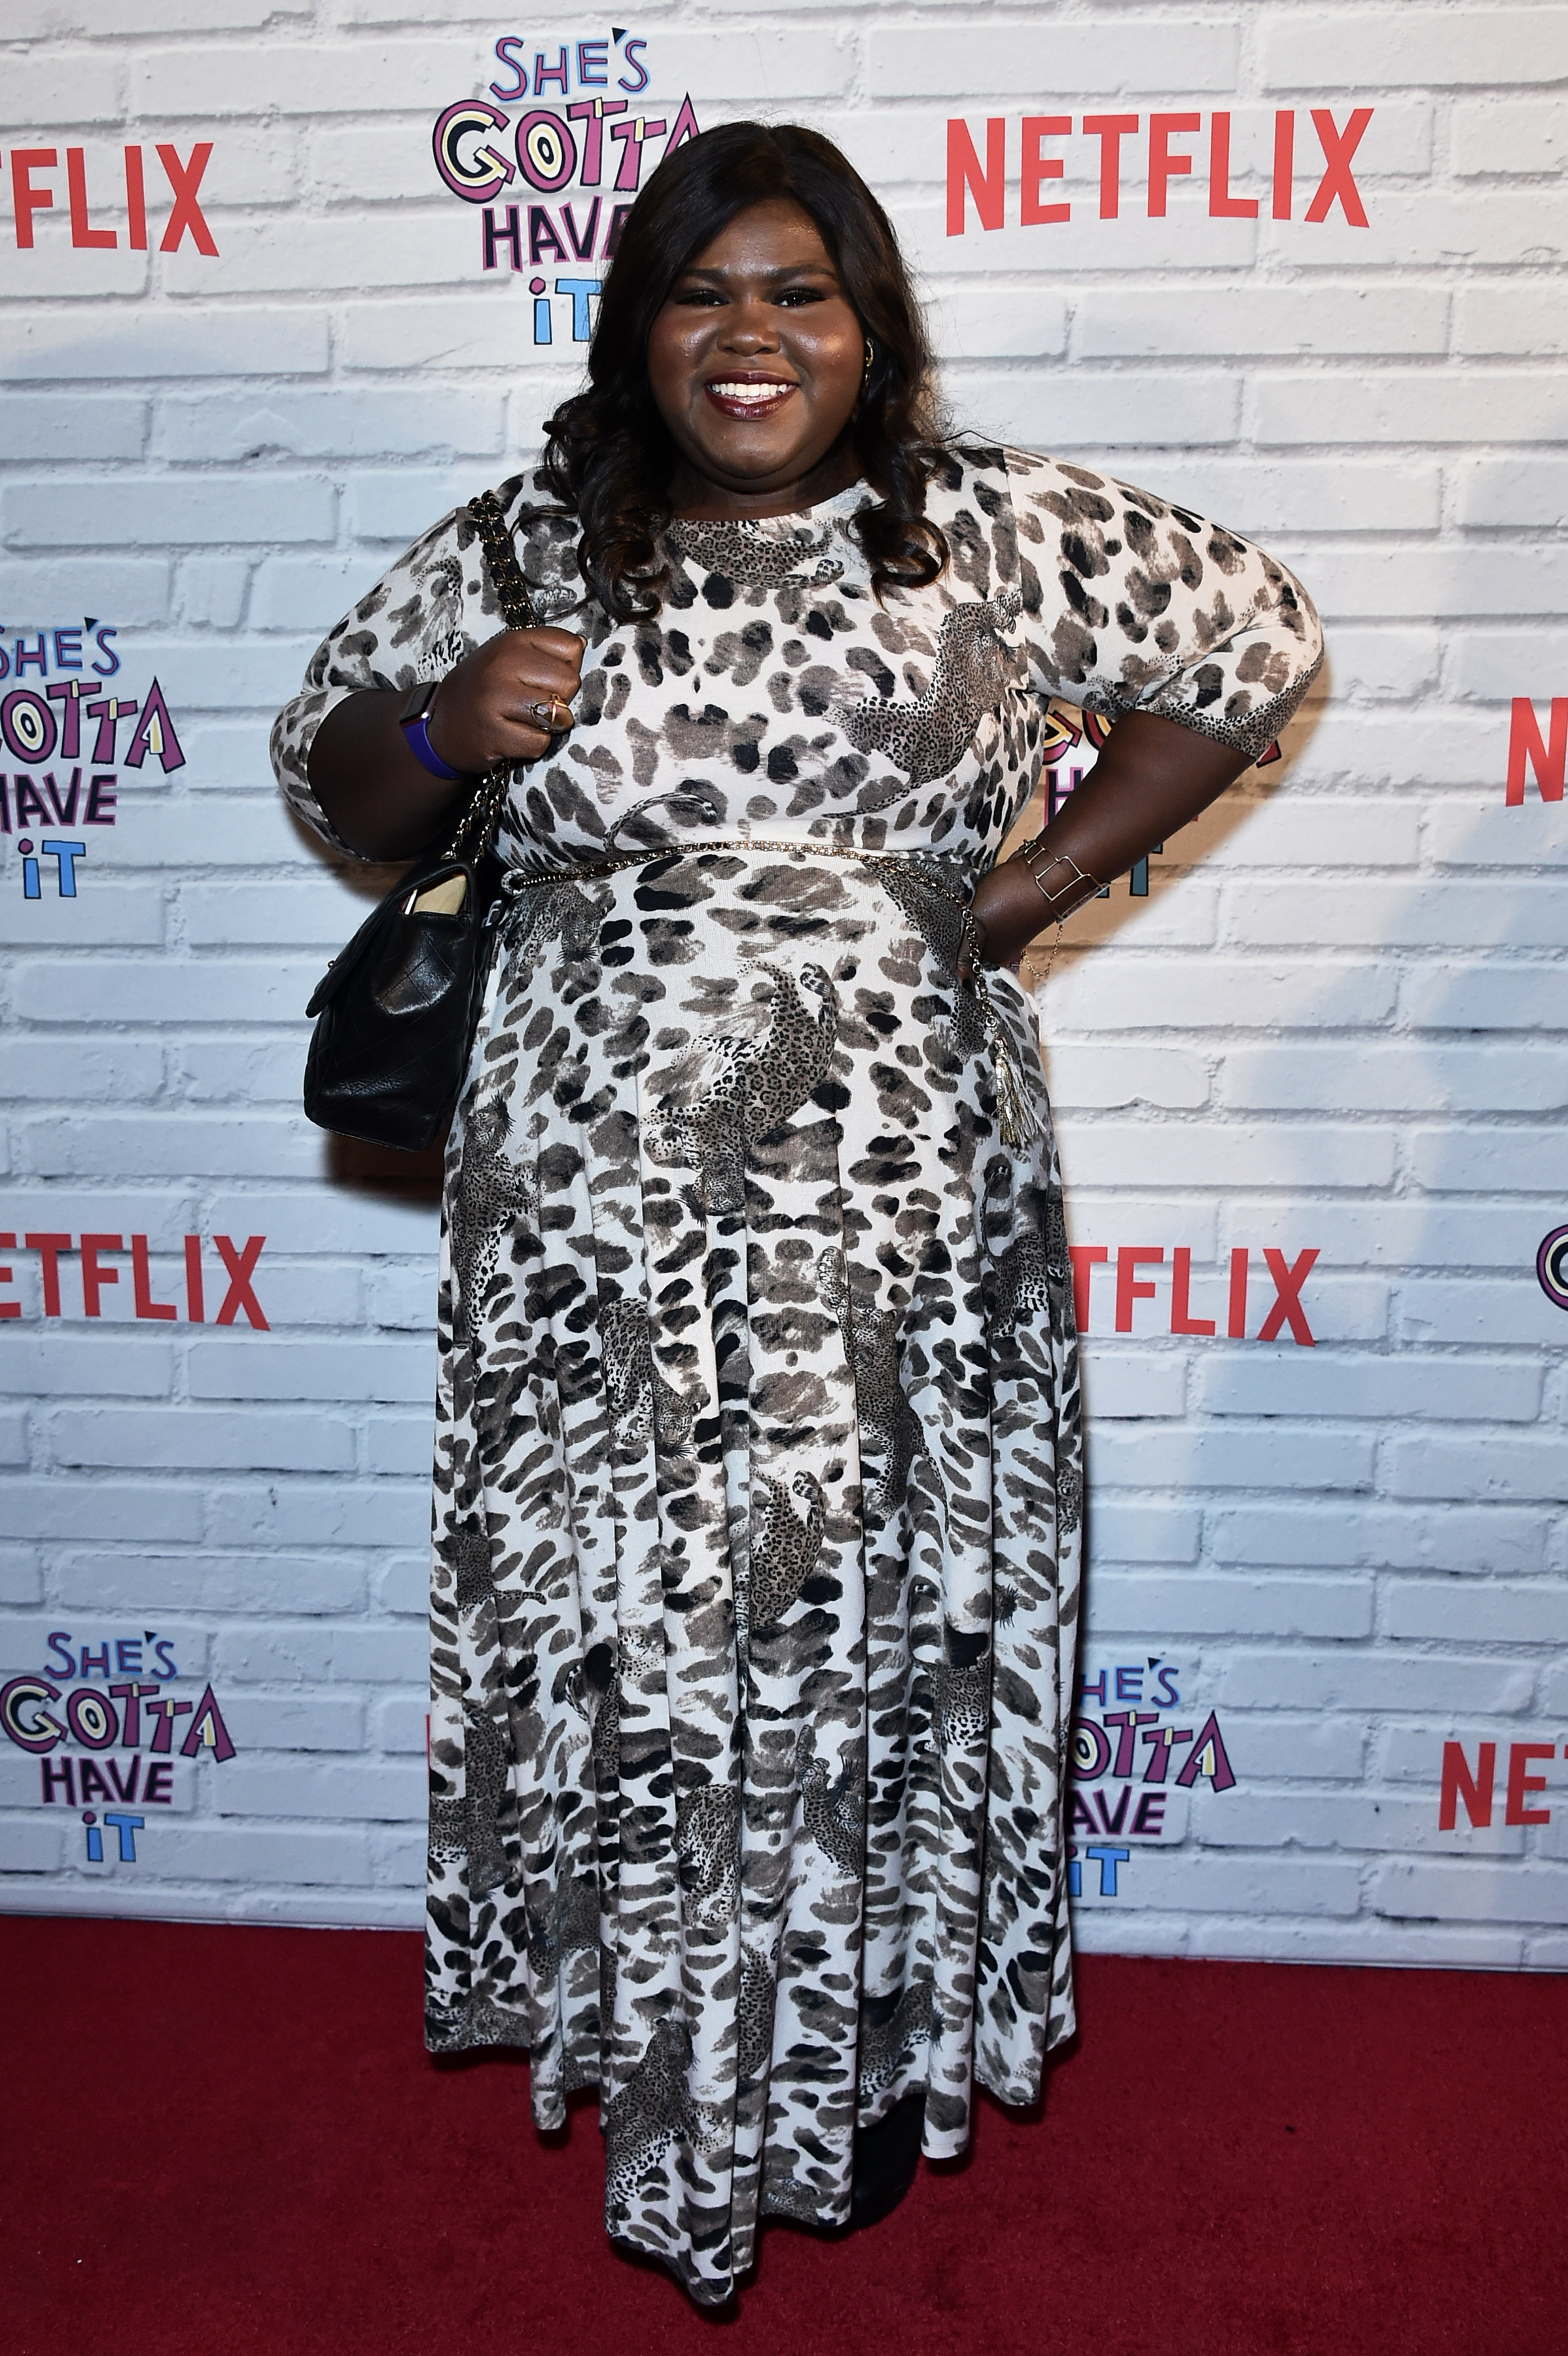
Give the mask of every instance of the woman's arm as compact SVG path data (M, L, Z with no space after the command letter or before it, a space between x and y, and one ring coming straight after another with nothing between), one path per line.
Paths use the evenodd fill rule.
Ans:
M1135 711L1117 720L1090 772L1033 847L986 874L972 903L983 964L1010 964L1043 928L1079 907L1202 811L1250 765L1251 755L1168 719Z
M463 774L449 783L426 771L411 749L398 719L406 697L400 691L368 687L347 697L328 712L310 744L307 766L309 786L338 840L363 857L383 861L412 857L432 840L471 796L475 778L492 764L536 761L572 723L570 702L579 691L584 640L569 631L543 628L504 633L484 643L446 674L426 715L426 739L439 758Z
M341 852L365 859L405 859L441 837L490 763L537 760L571 723L570 702L578 691L583 641L568 629L509 632L481 560L473 510L459 507L429 527L332 629L309 660L300 691L280 711L271 734L271 759L285 798L300 820ZM524 504L511 528L524 536L523 566L542 610L560 616L581 604L574 523L553 508ZM424 714L426 736L438 758L460 774L447 781L424 768L398 724L410 689L438 676L441 683ZM529 483L521 476L500 487L509 515Z
M1079 466L1010 450L1004 455L1017 536L1022 642L1033 688L1115 720L1093 769L1036 842L981 881L973 904L983 963L1012 962L1030 938L1081 905L1204 809L1262 753L1297 707L1321 661L1322 634L1309 595L1289 570L1252 542L1187 509Z

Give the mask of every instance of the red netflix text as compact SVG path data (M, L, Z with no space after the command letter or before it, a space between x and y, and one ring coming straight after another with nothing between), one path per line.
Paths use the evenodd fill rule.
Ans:
M1552 699L1547 734L1544 740L1532 700L1520 697L1512 699L1506 791L1507 807L1522 806L1526 798L1526 766L1533 772L1541 802L1561 802L1563 798L1565 769L1568 766L1568 698Z
M1266 1283L1269 1292L1255 1326L1249 1327L1256 1307L1252 1255L1248 1247L1237 1247L1231 1250L1224 1302L1224 1337L1273 1342L1286 1337L1299 1345L1314 1346L1316 1341L1301 1298L1305 1280L1320 1254L1315 1248L1291 1257L1273 1247L1262 1249L1260 1290ZM1114 1290L1114 1332L1133 1333L1136 1304L1157 1298L1159 1288L1144 1270L1165 1268L1167 1254L1161 1247L1076 1245L1069 1248L1073 1271L1075 1314L1079 1333L1090 1334L1093 1311L1099 1304L1102 1317L1107 1290ZM1144 1323L1144 1332L1165 1331L1182 1336L1214 1337L1220 1332L1219 1300L1212 1301L1217 1313L1208 1317L1194 1314L1192 1254L1187 1248L1175 1248L1170 1254L1169 1325ZM1096 1269L1113 1270L1113 1287L1101 1286L1098 1305L1092 1282Z
M43 1319L58 1319L66 1315L62 1261L76 1259L81 1314L90 1320L101 1317L105 1289L120 1285L124 1269L114 1262L129 1255L130 1297L136 1321L208 1323L209 1273L212 1273L217 1325L231 1325L242 1315L254 1330L270 1330L252 1280L266 1238L252 1236L241 1242L221 1234L209 1238L222 1272L209 1271L200 1237L188 1234L183 1239L183 1269L178 1277L161 1276L158 1285L177 1293L175 1301L155 1298L155 1275L147 1236L107 1232L74 1236L66 1232L28 1231L21 1237L21 1248L38 1255ZM0 1321L21 1318L22 1302L0 1296ZM0 1286L13 1286L16 1280L14 1265L0 1267ZM17 1249L16 1233L0 1233L0 1252Z
M1453 1740L1444 1743L1440 1784L1439 1830L1455 1830L1461 1804L1472 1827L1486 1828L1493 1824L1498 1746L1494 1740L1477 1743L1476 1770L1471 1771L1464 1744ZM1512 1827L1550 1824L1551 1809L1530 1804L1530 1797L1548 1789L1545 1777L1530 1772L1533 1765L1556 1758L1555 1740L1510 1743L1504 1792L1504 1824Z
M1075 135L1098 142L1099 219L1120 219L1124 191L1132 191L1130 208L1152 219L1166 217L1171 181L1207 174L1208 215L1212 218L1258 218L1262 199L1234 193L1231 185L1231 114L1218 111L1207 120L1197 112L1153 112L1146 120L1133 112L1085 114ZM1074 118L1067 114L1026 114L1015 131L1004 116L985 120L983 157L965 118L949 118L947 128L947 234L964 234L970 199L983 230L1004 228L1013 195L1019 226L1066 223L1073 214L1069 200L1045 201L1047 186L1067 176L1061 144L1075 137ZM1354 109L1341 128L1326 107L1311 109L1312 133L1323 168L1303 218L1309 224L1322 224L1337 205L1346 223L1361 229L1369 224L1351 164L1374 113L1371 106ZM1273 117L1270 216L1277 221L1294 219L1297 112L1287 108Z
M64 207L69 212L73 249L113 249L120 244L120 230L92 218L94 205L101 212L124 206L126 245L133 250L149 250L148 177L141 145L125 145L119 162L94 164L94 189L90 193L85 149L78 145L66 147ZM200 205L199 192L212 154L212 142L199 142L183 162L175 145L160 142L154 150L168 193L169 208L157 245L159 252L177 252L188 234L200 253L216 258L219 249ZM14 242L21 250L34 249L36 216L59 208L58 147L12 147L8 155ZM160 213L165 200L160 192L152 199Z

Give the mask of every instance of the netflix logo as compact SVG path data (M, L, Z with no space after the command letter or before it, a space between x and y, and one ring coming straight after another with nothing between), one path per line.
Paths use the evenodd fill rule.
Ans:
M1098 218L1121 219L1123 206L1150 219L1165 218L1172 181L1206 177L1209 218L1258 219L1263 199L1237 192L1232 184L1231 113L1223 111L1206 117L1197 112L1153 112L1145 120L1140 113L1026 114L1015 127L1002 116L985 120L983 155L966 118L949 118L947 125L947 235L966 234L971 202L983 230L998 230L1010 219L1021 226L1064 224L1073 217L1072 201L1046 192L1079 160L1069 143L1096 143L1083 159L1098 170ZM1321 173L1302 217L1308 225L1326 222L1337 206L1348 224L1366 229L1369 218L1351 167L1375 110L1354 109L1341 128L1327 108L1314 108L1301 144L1305 164L1309 142ZM1298 140L1297 110L1276 111L1268 165L1271 218L1293 220Z
M1439 1830L1455 1830L1461 1806L1471 1827L1487 1829L1493 1825L1497 1796L1498 1743L1480 1740L1476 1747L1476 1764L1472 1771L1464 1743L1447 1740L1443 1747L1439 1799ZM1534 1795L1547 1792L1547 1777L1530 1772L1534 1766L1554 1760L1558 1752L1555 1740L1516 1741L1509 1746L1503 1797L1503 1824L1511 1826L1546 1826L1551 1822L1551 1808L1534 1804Z
M128 1296L135 1321L208 1323L209 1267L199 1235L184 1237L182 1263L156 1269L146 1235L129 1236L127 1271L116 1263L127 1257L127 1239L123 1234L30 1231L22 1235L21 1248L36 1257L42 1318L47 1321L64 1317L67 1280L61 1270L68 1258L76 1262L71 1289L86 1319L102 1317L105 1290L121 1286L123 1273L129 1275ZM211 1287L217 1325L233 1325L242 1315L254 1331L271 1330L252 1281L266 1238L257 1236L240 1242L220 1234L209 1239L221 1270L221 1291L216 1280ZM22 1301L0 1295L0 1322L23 1317ZM13 1287L18 1279L15 1265L0 1267L0 1286ZM0 1233L0 1252L17 1249L16 1232ZM176 1296L170 1300L156 1297L165 1290Z
M65 148L64 209L69 211L71 247L78 249L114 249L121 241L119 230L103 222L104 209L124 214L125 245L143 252L149 248L149 177L142 145L125 145L118 160L94 166L95 193L90 194L86 151L79 145ZM199 192L212 154L212 142L199 142L184 162L173 144L158 143L154 151L166 192L154 187L150 199L156 213L168 205L156 249L164 254L178 251L187 235L203 255L217 257L219 249L201 208ZM12 147L7 157L15 246L22 250L34 249L36 216L59 209L58 147ZM93 206L101 209L95 223Z
M1551 700L1547 732L1544 737L1534 704L1530 698L1512 698L1506 786L1506 805L1522 808L1526 798L1527 774L1532 772L1541 802L1563 802L1565 771L1568 767L1568 697Z
M1213 1315L1197 1313L1191 1249L1176 1247L1169 1255L1168 1323L1162 1311L1140 1320L1136 1328L1148 1334L1160 1330L1180 1336L1251 1339L1269 1344L1287 1337L1299 1346L1316 1345L1302 1296L1305 1281L1320 1255L1312 1248L1291 1258L1273 1247L1262 1250L1262 1270L1255 1271L1251 1248L1238 1246L1230 1251L1228 1273L1201 1270L1202 1291L1209 1295ZM1071 1245L1076 1323L1080 1336L1106 1329L1091 1323L1096 1314L1103 1321L1109 1293L1113 1299L1115 1333L1133 1334L1139 1303L1158 1301L1162 1288L1153 1278L1166 1268L1166 1252L1163 1247ZM1113 1280L1095 1290L1092 1279L1101 1269Z

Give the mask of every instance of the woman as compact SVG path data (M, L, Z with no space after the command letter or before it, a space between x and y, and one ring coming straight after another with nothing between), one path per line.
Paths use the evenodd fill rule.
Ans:
M940 441L921 318L886 216L836 149L810 131L736 123L693 140L661 166L634 208L605 286L585 390L550 422L546 462L500 494L543 627L504 634L467 509L435 525L326 641L274 734L285 792L327 839L370 859L410 855L451 821L488 764L513 764L499 944L446 1164L435 1498L428 2041L437 2052L499 2041L530 2048L535 2121L558 2127L573 2088L600 2088L609 2232L716 2305L754 2259L759 2214L830 2228L883 2214L929 2157L965 2147L974 2080L1009 2104L1036 2099L1045 2054L1072 2028L1061 1770L1076 1618L1081 1500L1076 1348L1058 1173L1029 1005L998 967L1202 809L1264 748L1300 701L1320 654L1312 605L1285 570L1236 536L1079 467ZM993 863L1037 778L1045 702L1057 693L1117 720L1091 777L1024 855Z

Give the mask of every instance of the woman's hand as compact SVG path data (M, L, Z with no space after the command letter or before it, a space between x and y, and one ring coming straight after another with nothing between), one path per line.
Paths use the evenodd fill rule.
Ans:
M349 696L330 712L313 739L308 766L309 780L334 830L351 850L374 860L408 859L427 846L471 795L474 780L494 763L536 761L573 723L571 701L578 692L585 640L567 630L544 628L499 634L462 660L443 680L426 715L426 738L438 757L463 774L454 781L435 777L418 761L400 726L404 691L368 689Z
M971 953L983 967L1012 966L1050 919L1047 905L1027 867L1015 859L992 870L979 883L971 906L975 936ZM968 959L961 959L961 979L970 979Z
M450 766L468 774L478 774L496 762L513 764L538 760L553 738L573 725L571 703L580 691L585 639L566 630L544 627L527 631L507 631L483 644L456 665L442 681L426 721L426 735L435 752Z

